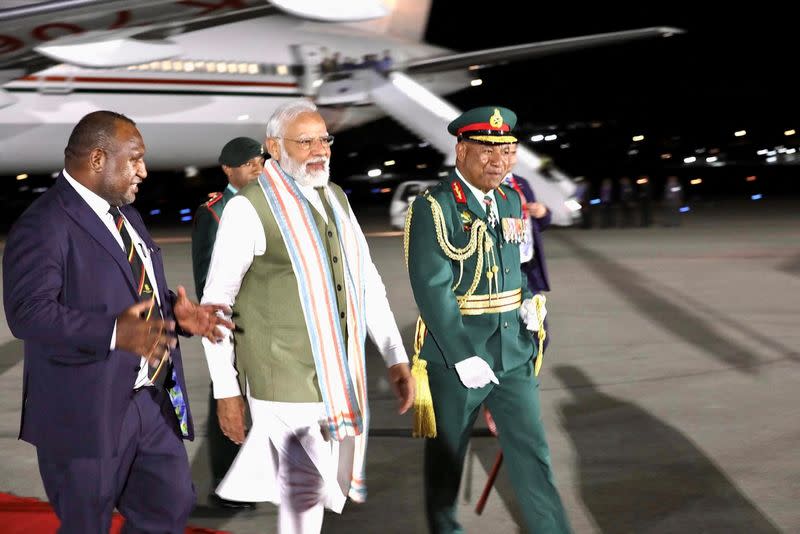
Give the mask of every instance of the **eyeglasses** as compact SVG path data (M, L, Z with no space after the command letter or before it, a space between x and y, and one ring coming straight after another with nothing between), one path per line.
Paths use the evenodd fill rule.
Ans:
M328 147L332 145L334 141L334 136L330 135L312 138L290 139L292 138L281 138L296 143L305 151L309 151L316 140L324 147Z

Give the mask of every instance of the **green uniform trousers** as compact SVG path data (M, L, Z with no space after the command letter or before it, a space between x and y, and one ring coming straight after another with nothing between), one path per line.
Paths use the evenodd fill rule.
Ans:
M549 451L541 418L537 379L533 375L532 360L511 370L495 372L501 384L490 383L483 388L467 389L460 381L454 368L433 364L427 366L437 425L437 438L427 439L425 450L425 493L427 518L430 531L435 534L464 533L456 518L456 507L466 450L474 422L484 402L494 418L509 475L522 511L527 532L553 534L571 533L570 527L552 476Z

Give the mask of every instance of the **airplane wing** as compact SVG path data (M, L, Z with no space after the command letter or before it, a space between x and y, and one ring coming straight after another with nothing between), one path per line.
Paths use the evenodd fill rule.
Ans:
M681 29L669 27L652 27L639 29L598 34L480 50L473 52L457 53L409 61L406 65L407 72L411 74L434 72L440 72L465 68L472 70L558 53L615 44L635 40L663 37L684 33Z
M124 0L52 0L45 2L33 0L11 3L12 7L0 9L0 70L22 68L28 74L59 63L95 68L110 68L171 58L184 52L169 37L179 34L282 12L286 12L298 17L330 22L365 20L385 16L388 12L381 0L359 0L347 3L346 7L331 9L330 3L317 0L303 0L292 2L281 0L209 0L176 2L172 0L140 0L135 3Z

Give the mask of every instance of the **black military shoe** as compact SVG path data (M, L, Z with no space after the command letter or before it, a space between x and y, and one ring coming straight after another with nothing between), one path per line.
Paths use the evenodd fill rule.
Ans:
M214 493L210 493L208 499L209 506L233 511L246 510L253 510L256 508L256 504L252 502L234 501L224 499Z

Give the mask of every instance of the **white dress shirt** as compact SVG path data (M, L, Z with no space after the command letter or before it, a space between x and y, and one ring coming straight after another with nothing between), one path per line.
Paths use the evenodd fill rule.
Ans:
M222 304L233 306L243 279L256 256L261 256L266 252L267 244L262 222L252 204L246 197L236 196L227 203L220 221L204 290L202 302ZM364 262L366 291L366 317L368 333L381 353L387 367L409 361L386 295L385 287L368 251ZM241 395L234 363L234 347L228 330L220 326L225 339L217 343L202 339L212 381L215 398L226 398ZM318 193L313 187L297 184L301 192L316 211L327 223L327 216ZM363 232L351 211L351 219L354 230L359 233ZM330 195L329 201L338 201Z
M125 253L125 247L120 233L117 229L113 215L109 214L110 205L107 201L77 181L64 169L62 172L67 181L97 215L118 243ZM123 215L124 223L129 233L137 251L144 264L147 275L152 285L157 302L161 307L158 288L151 257L146 245L133 227ZM140 369L134 385L134 389L151 384L148 378L148 366L147 361L143 356L140 361ZM110 349L116 349L116 332L117 326L115 322L110 345Z

